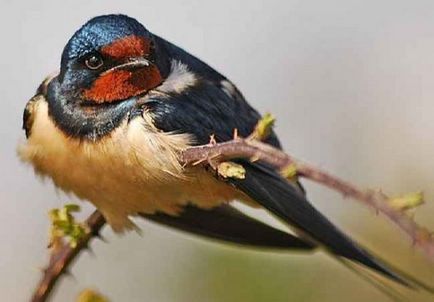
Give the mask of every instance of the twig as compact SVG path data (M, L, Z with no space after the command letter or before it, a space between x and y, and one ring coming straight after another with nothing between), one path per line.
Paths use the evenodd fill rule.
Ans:
M384 194L380 192L362 190L355 186L318 168L300 161L278 149L272 147L259 141L250 139L235 138L234 140L216 144L212 144L189 148L182 155L182 160L186 165L193 164L200 162L207 162L208 158L212 158L214 162L217 160L223 161L235 158L252 158L263 161L279 169L283 170L289 166L294 165L298 176L301 176L323 185L346 196L352 198L370 206L378 212L386 216L397 226L409 236L415 246L421 249L430 260L434 261L434 242L433 237L430 231L420 226L409 216L403 211L397 210L390 205L389 198Z
M43 275L31 299L32 302L43 302L47 300L56 282L62 274L67 273L68 267L81 251L87 247L89 242L93 237L98 236L101 229L105 223L105 219L100 212L96 210L86 219L86 224L88 231L77 244L74 248L68 243L63 243L63 246L59 247L51 254L48 266L44 271Z
M387 217L411 238L415 245L421 249L429 259L434 260L434 242L430 232L413 221L404 211L396 210L390 205L388 197L381 192L365 191L318 168L300 161L269 145L263 143L250 137L246 139L236 137L231 141L188 148L181 155L181 162L187 165L207 164L211 158L213 162L239 158L248 158L254 160L260 160L272 165L278 169L283 170L290 166L294 165L298 175L309 179L323 185L348 197L352 198L370 206ZM45 302L56 282L62 274L66 272L69 265L82 249L86 248L90 240L97 235L105 223L105 220L100 212L96 211L85 221L90 231L76 245L75 249L66 243L59 249L54 252L33 297L31 302Z

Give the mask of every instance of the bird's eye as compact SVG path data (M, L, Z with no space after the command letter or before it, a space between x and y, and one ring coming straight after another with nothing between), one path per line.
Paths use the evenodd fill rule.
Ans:
M94 70L98 69L103 66L104 63L103 60L100 55L96 54L91 54L85 61L85 63L86 67L92 70Z

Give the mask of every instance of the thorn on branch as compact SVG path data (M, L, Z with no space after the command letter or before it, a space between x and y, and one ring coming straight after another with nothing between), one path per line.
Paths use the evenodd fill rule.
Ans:
M65 269L63 272L64 276L71 277L74 279L75 279L74 276L69 269Z
M209 144L212 145L216 145L217 143L216 138L215 140L215 136L213 133L211 136L210 134L210 139Z
M205 162L206 161L208 160L206 158L202 158L192 163L192 166L196 166Z
M239 138L238 131L238 130L236 127L233 132L233 139L235 140Z
M108 243L108 240L102 235L98 232L99 233L94 234L95 238L100 240L105 243Z

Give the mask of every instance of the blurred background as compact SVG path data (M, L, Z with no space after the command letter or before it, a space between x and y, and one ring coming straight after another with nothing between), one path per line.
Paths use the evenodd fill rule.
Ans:
M16 145L25 138L21 126L21 116L25 104L45 76L58 68L63 47L75 30L92 16L109 13L123 13L135 17L152 31L175 43L201 58L234 81L252 104L262 112L272 112L277 118L277 131L286 150L363 187L378 188L393 194L424 190L428 203L415 211L415 220L434 230L434 1L351 1L269 1L254 0L246 1L138 1L24 1L0 0L0 38L0 82L1 100L0 121L0 238L0 295L3 301L27 301L40 275L39 269L47 262L48 210L76 200L57 191L49 181L44 183L35 177L31 168L20 163L16 155ZM73 277L62 278L51 301L73 301L81 290L89 287L101 291L114 302L127 301L228 301L390 301L384 295L337 262L320 252L310 254L257 251L203 240L139 220L143 235L131 233L118 238L108 227L103 232L109 243L93 242L94 257L86 251L72 267ZM366 247L400 268L433 285L434 268L393 225L364 206L305 181L311 201L327 216ZM410 301L433 301L426 296L403 290ZM84 204L84 214L90 213L92 207Z

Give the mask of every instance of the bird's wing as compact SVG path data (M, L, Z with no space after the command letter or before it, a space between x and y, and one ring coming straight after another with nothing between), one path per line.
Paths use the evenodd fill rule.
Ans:
M142 214L143 217L152 221L198 235L238 244L257 247L279 249L287 249L310 250L314 249L314 245L285 232L281 231L248 216L233 207L226 204L221 206L206 210L198 208L192 205L186 206L180 214L176 216L161 213L153 214Z
M228 181L238 189L242 191L272 213L305 234L315 242L320 244L333 253L348 259L356 261L402 284L409 285L406 279L361 247L331 223L328 219L315 209L305 197L297 192L295 188L275 171L263 163L257 162L253 163L239 159L246 170L246 179L232 179ZM188 133L194 136L197 144L205 144L209 142L210 135L214 135L217 141L226 141L232 139L233 130L237 129L240 135L246 137L252 132L260 116L244 99L236 89L233 95L226 90L221 89L217 83L204 80L192 87L181 93L174 93L167 98L151 100L145 104L145 109L152 117L156 127L166 132ZM279 142L273 132L267 142L279 148Z
M306 198L295 191L291 185L275 171L261 164L252 164L241 161L246 171L246 175L245 179L229 179L229 182L252 198L272 213L286 222L334 254L355 261L375 270L405 285L410 285L405 279L391 269L384 263L365 250L341 231L324 216L312 206Z

